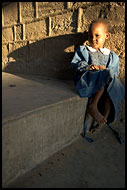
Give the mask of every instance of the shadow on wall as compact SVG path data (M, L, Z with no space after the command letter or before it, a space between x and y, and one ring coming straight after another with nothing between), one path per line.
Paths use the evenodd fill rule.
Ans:
M49 38L40 40L33 43L26 42L24 46L18 49L15 48L16 44L12 44L12 52L8 55L8 59L9 61L7 65L3 70L4 72L22 74L28 74L32 75L48 77L60 79L72 79L73 77L74 71L72 70L71 63L75 51L78 47L78 46L84 44L82 43L88 39L88 34L89 33L85 32L83 33L71 34L54 37ZM21 45L25 42L18 42L22 44Z

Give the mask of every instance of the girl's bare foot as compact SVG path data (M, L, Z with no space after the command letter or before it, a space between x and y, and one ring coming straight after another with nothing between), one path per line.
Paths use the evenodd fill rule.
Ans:
M106 123L107 121L105 117L100 113L95 105L91 103L89 106L88 110L90 114L93 118L100 126Z
M96 125L91 128L90 132L94 133L95 132L100 132L104 124L99 124L97 123Z

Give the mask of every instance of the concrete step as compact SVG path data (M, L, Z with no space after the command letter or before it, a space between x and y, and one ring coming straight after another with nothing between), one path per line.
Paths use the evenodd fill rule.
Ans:
M2 172L3 186L4 186L15 180L17 177L21 176L41 162L48 158L56 152L60 150L68 145L74 141L79 135L82 131L85 111L87 102L87 98L80 98L77 94L74 86L73 81L59 80L47 78L23 75L20 75L5 73L3 71L2 76Z

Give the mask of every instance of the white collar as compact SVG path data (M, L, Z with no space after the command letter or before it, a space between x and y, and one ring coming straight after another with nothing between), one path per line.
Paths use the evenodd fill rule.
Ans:
M101 52L102 53L106 55L109 55L110 54L110 50L106 48L98 48ZM91 47L91 46L86 45L89 50L89 51L94 52L96 52L96 49Z

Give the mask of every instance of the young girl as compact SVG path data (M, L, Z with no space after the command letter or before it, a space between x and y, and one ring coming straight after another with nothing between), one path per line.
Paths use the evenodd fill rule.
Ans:
M72 66L76 73L75 83L78 94L82 97L88 97L90 100L88 106L88 112L97 123L96 128L100 128L106 123L110 123L114 121L116 117L118 111L118 107L124 95L124 88L118 78L119 68L119 59L117 55L113 52L106 48L104 48L105 41L109 38L108 26L107 22L103 19L98 19L93 21L90 25L88 33L88 45L81 45L76 51L72 61Z

